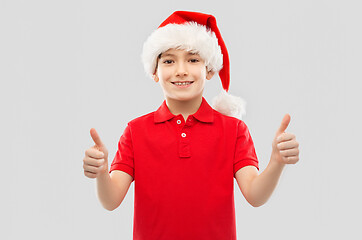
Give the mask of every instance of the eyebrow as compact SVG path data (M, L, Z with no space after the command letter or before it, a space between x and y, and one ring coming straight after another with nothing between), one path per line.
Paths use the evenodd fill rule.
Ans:
M164 53L166 54L162 53L160 55L160 59L162 57L171 56L175 56L175 54L169 53ZM188 52L187 55L197 55L197 53Z

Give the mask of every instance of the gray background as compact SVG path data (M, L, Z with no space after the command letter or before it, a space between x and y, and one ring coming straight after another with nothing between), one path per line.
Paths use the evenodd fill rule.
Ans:
M102 1L38 1L1 0L0 5L0 39L1 169L0 239L132 239L134 183L121 206L112 212L103 209L96 196L95 181L84 176L82 165L85 150L93 145L89 132L92 127L96 129L109 150L111 162L117 149L117 143L128 121L156 109L163 101L162 88L145 75L140 59L143 42L159 24L175 10L201 11L216 16L220 30L229 50L231 65L231 80L230 93L242 97L247 103L247 114L244 119L252 134L262 170L267 166L271 151L271 143L285 113L291 114L291 122L287 131L294 133L300 144L300 161L295 165L287 166L273 195L265 205L255 209L245 201L235 181L235 196L238 239L361 239L360 221L362 197L360 187L361 102L361 65L362 61L361 4L356 1L286 0L266 1L146 1L142 2ZM220 78L215 76L206 86L204 95L208 102L221 90Z

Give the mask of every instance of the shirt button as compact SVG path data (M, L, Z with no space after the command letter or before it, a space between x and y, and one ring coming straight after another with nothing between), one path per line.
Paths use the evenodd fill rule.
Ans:
M181 135L182 137L186 137L186 133L182 133Z
M181 120L177 120L177 124L181 124Z

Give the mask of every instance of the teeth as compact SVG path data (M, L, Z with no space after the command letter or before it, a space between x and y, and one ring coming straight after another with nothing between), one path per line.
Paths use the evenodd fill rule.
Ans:
M176 85L188 85L192 83L190 82L182 82L184 83L178 82L173 83Z

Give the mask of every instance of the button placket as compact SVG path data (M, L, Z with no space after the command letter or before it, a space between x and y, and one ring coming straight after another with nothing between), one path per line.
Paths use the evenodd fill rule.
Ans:
M187 120L186 121L185 125L189 126L190 127L194 124L194 120L192 116L189 116Z
M189 127L186 123L180 130L179 147L179 156L182 157L191 157L190 145L189 133Z

